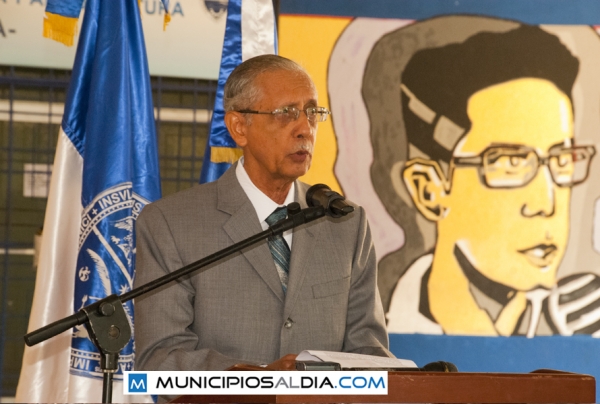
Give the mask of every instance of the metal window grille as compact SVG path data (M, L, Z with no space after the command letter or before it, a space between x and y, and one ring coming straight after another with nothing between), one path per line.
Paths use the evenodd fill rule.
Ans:
M48 185L71 71L47 69L26 68L0 65L0 313L0 396L14 396L19 376L24 346L23 337L27 329L35 282L34 255L34 236L41 230L47 200L44 196ZM158 139L163 197L198 183L213 107L216 82L204 80L151 77Z

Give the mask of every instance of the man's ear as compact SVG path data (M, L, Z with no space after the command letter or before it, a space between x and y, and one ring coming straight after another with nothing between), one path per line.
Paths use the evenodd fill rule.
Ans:
M225 124L231 136L238 146L242 148L247 144L247 128L248 122L243 114L235 111L227 111L224 118Z
M440 168L439 164L434 161L417 158L407 162L402 174L404 182L409 191L414 203L417 208L425 218L431 221L438 221L444 218L446 210L444 206L444 199L447 193L446 188L446 179Z

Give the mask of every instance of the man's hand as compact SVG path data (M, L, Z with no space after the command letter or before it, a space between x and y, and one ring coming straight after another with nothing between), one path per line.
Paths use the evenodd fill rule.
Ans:
M269 364L265 369L285 371L286 370L296 370L295 365L297 354L288 354Z

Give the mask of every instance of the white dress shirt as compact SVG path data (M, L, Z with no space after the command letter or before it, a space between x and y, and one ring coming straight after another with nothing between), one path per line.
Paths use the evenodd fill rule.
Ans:
M264 231L270 226L266 223L266 218L278 207L287 205L292 202L294 202L295 188L295 183L293 183L283 204L284 205L279 205L257 188L248 175L244 167L244 159L242 155L236 168L236 176L242 188L250 200L257 214L260 223ZM283 235L291 251L293 230L287 230Z

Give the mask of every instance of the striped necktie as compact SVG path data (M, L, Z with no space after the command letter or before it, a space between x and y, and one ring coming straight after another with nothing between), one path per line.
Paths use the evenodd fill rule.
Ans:
M274 236L268 238L268 245L274 260L281 283L284 294L286 294L288 282L290 258L291 254L289 246L281 234ZM271 226L287 216L287 207L279 207L265 220L268 225Z

